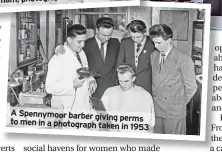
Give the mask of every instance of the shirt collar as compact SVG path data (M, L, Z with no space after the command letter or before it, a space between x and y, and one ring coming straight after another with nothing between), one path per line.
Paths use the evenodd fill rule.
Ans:
M165 54L165 58L166 58L172 49L173 48L173 44L172 46L170 46L169 50L168 50L163 54Z
M96 33L95 38L96 40L98 45L99 45L100 48L102 42L99 40L97 36L98 36ZM109 42L107 41L107 42L103 44L105 45Z
M145 36L143 40L140 44L142 45L140 46L144 46L147 38L147 36ZM138 44L134 42L135 45L139 45Z
M66 41L64 44L64 49L69 52L75 55L76 57L76 52L74 52L68 45Z

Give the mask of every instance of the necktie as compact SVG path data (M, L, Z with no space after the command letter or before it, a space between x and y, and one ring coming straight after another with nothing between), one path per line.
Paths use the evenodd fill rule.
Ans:
M162 53L160 53L160 58L159 69L159 73L162 69L162 67L164 63L165 57L166 55Z
M141 44L137 44L137 50L135 51L139 52L140 51L140 47L143 46Z
M78 52L76 52L77 59L83 68L83 65L80 57Z
M102 42L101 44L101 48L100 49L103 60L104 61L105 61L104 50L104 44L106 44Z

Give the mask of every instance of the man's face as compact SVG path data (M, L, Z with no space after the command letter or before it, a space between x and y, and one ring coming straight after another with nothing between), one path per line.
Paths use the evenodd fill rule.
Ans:
M126 91L133 87L133 83L135 79L135 76L131 76L133 75L129 72L127 72L123 74L118 73L118 78L120 85L121 89L124 91Z
M68 37L68 45L73 51L77 52L81 52L85 44L86 36L87 35L78 35L74 38L72 38Z
M163 52L163 53L167 51L168 46L169 46L171 38L170 40L170 38L166 40L165 40L160 36L161 37L156 37L152 38L153 41L156 49L161 52Z
M145 34L136 32L137 33L134 33L130 31L131 36L134 42L138 44L139 44L144 40L145 36Z
M113 30L113 28L107 28L101 27L98 29L96 29L97 36L100 41L104 43L105 43L111 38Z

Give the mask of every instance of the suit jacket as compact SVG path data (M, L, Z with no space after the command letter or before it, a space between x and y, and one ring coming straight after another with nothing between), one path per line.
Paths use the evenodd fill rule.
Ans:
M119 40L115 38L111 38L108 42L107 47L105 62L104 61L101 54L99 47L95 38L96 37L92 37L92 38L87 39L85 43L84 50L87 57L88 62L89 66L90 69L100 74L100 77L96 79L97 84L97 88L95 92L92 96L100 99L102 96L105 90L110 87L116 85L116 63L117 57L119 50L120 45Z
M161 71L159 71L159 67L160 51L155 51L151 54L152 76L153 80L152 81L152 87L154 104L156 117L175 119L179 119L186 116L186 106L187 104L195 93L197 88L196 79L194 69L194 64L191 57L178 50L177 48L173 47L164 61L164 63L162 66Z
M141 53L138 58L138 65L136 68L135 63L134 42L132 39L132 37L122 39L120 46L120 49L117 61L117 66L123 63L126 63L134 67L136 71L136 79L134 83L139 86L143 87L146 90L151 94L152 92L152 74L150 60L150 55L154 50L154 46L152 42L148 36L147 37L147 38L143 49Z

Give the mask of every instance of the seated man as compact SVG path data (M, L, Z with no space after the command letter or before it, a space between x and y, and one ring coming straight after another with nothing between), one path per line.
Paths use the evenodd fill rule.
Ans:
M152 128L154 127L155 123L155 117L153 104L153 100L149 92L148 92L144 89L141 87L134 84L135 78L136 80L135 70L130 66L126 64L121 64L123 65L118 66L117 71L118 80L120 85L111 87L106 90L102 98L103 103L108 113L111 112L122 112L122 114L131 113L145 114L147 116L143 118L143 123L149 124L149 128L148 132L152 132ZM132 121L129 123L133 123Z

